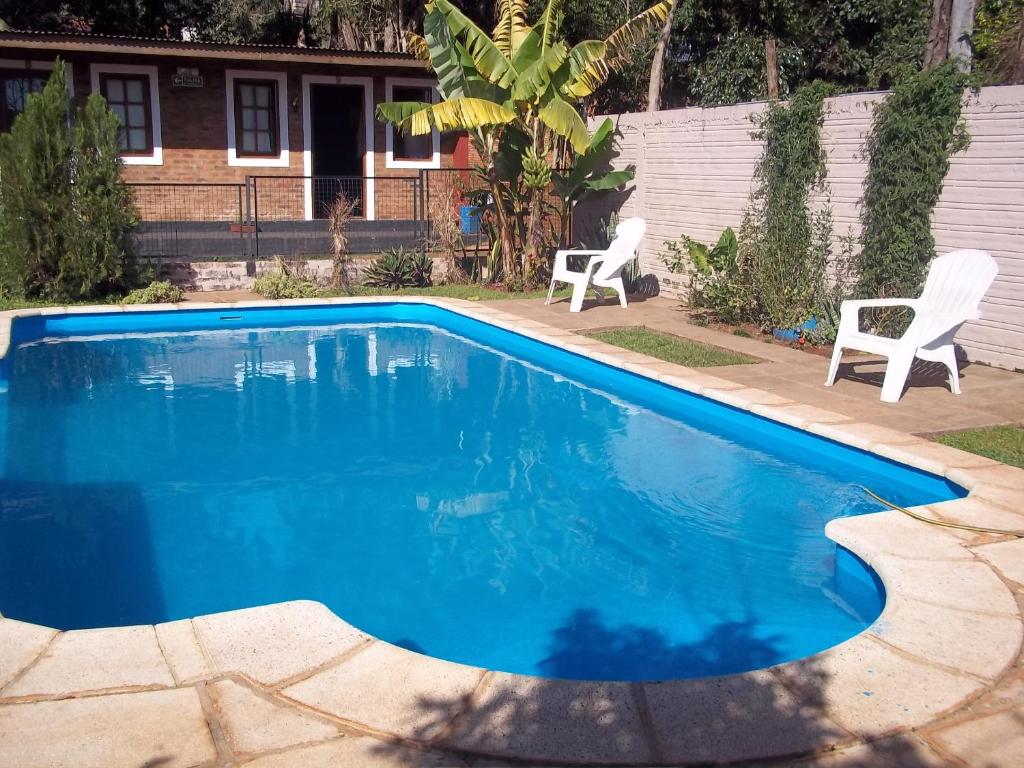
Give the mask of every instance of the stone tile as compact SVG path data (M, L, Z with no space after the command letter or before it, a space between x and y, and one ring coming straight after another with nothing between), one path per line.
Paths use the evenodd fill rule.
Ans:
M1015 659L1024 634L1020 617L974 614L924 603L898 596L888 598L884 614L869 628L869 633L898 648L926 661L989 680L998 678Z
M975 489L969 476L965 476L966 470L952 470L948 478L954 482L972 488L971 495L979 500L989 502L1016 512L1024 513L1024 490L1015 488L1003 488L992 485L983 485L979 488Z
M379 740L369 737L349 736L326 743L289 750L281 753L262 757L245 764L246 768L339 768L353 767L366 768L461 768L467 764L457 756L435 751L422 751L396 743Z
M1018 607L1010 591L989 566L981 562L959 562L903 559L882 554L865 558L878 573L890 594L911 598L930 604L971 612L1019 616Z
M32 668L2 692L4 698L31 696L58 696L79 692L154 686L173 686L174 682L160 649L152 626L135 626L117 628L78 630L61 633L51 644Z
M166 768L194 766L214 761L217 754L196 690L185 688L0 706L0 765L17 768L136 768L147 766Z
M405 650L383 642L377 642L339 665L326 670L282 691L284 695L318 710L388 733L426 743L437 737L468 702L468 698L481 679L483 670L448 662Z
M1019 514L987 501L982 497L972 494L966 498L930 504L926 507L933 515L941 520L963 524L1005 530L1024 530L1024 514ZM981 534L955 529L948 529L952 534L969 541L976 540ZM985 535L987 540L991 539L990 535Z
M937 443L922 440L914 443L897 445L877 443L872 448L877 453L898 462L918 467L939 475L945 475L951 470L957 468L999 466L989 459L962 451Z
M322 604L309 601L294 601L267 606L215 614L194 619L193 623L201 643L217 673L237 672L266 685L282 683L301 674L310 672L368 640L368 636L347 624Z
M629 684L555 680L489 672L484 688L475 695L473 708L459 718L453 731L439 742L452 749L537 761L641 764L650 760L650 752L644 738L638 709Z
M700 393L706 390L726 391L731 390L738 390L744 388L742 384L734 382L694 370L690 370L684 374L668 374L660 376L659 380L668 385L692 392Z
M881 739L867 743L859 744L805 760L786 764L792 768L949 768L949 761L935 752L915 734L907 733Z
M0 690L14 679L16 675L35 661L57 634L57 630L5 618L0 618Z
M1024 539L1019 539L983 545L975 548L974 552L996 567L1004 576L1020 585L1024 586Z
M180 684L194 681L211 675L209 664L202 650L190 620L182 620L155 625L155 629L158 640L175 681Z
M962 464L949 474L950 479L959 484L972 489L1000 489L1017 493L1017 508L1024 506L1024 469L996 463L986 459L988 464L984 465L976 464L970 465ZM978 457L979 461L985 457Z
M339 735L339 728L331 723L303 713L281 701L271 701L232 680L224 680L206 685L222 726L235 754L252 754L331 739Z
M974 556L949 529L931 525L914 519L898 511L884 511L876 513L840 518L831 521L825 526L827 535L868 562L882 554L913 560L951 560L974 561ZM916 507L911 510L927 517L931 511L924 507Z
M968 721L940 731L933 735L934 741L969 764L989 768L1020 768L1024 754L1024 710L1018 709Z
M709 388L704 391L705 396L747 411L753 404L758 404L778 406L793 403L790 399L767 391L753 388L746 388L722 390L715 388Z
M660 755L667 763L721 763L760 758L770 758L821 749L853 738L817 711L801 703L769 672L757 671L734 676L642 684Z
M822 712L841 726L864 738L875 737L900 729L917 727L956 707L982 687L981 682L948 673L930 665L912 660L868 636L860 635L830 650L809 658L774 668L777 674L809 706Z
M764 408L792 420L783 422L803 425L815 423L822 424L832 424L851 421L851 418L842 414L805 404L798 403L781 406L763 406ZM763 412L755 408L754 410L759 413Z
M877 444L919 443L923 441L913 435L901 432L876 425L861 422L845 423L813 423L808 426L808 431L839 442L864 449L870 449Z

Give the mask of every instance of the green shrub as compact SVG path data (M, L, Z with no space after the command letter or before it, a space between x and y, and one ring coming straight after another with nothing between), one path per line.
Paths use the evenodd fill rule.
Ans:
M286 267L282 264L276 271L264 273L256 278L253 285L253 291L263 297L272 300L282 299L311 298L317 296L317 288L312 282L289 273Z
M0 282L11 296L22 299L79 300L120 293L134 281L130 236L138 218L130 191L121 179L118 142L119 122L100 95L91 95L83 108L75 109L67 92L64 65L59 60L41 93L29 95L25 111L17 117L10 132L0 137Z
M133 290L124 297L121 303L128 304L176 303L182 301L184 297L183 290L167 281L153 281L146 287Z
M921 288L927 266L935 254L935 245L931 230L931 213L939 198L952 154L967 149L969 138L961 113L964 89L969 82L952 61L927 72L909 74L900 79L889 96L876 106L871 130L866 140L866 148L869 159L862 206L862 248L855 262L859 276L858 293L865 298L886 297L916 297ZM896 315L880 319L879 329L894 331L903 323Z
M739 244L733 228L726 228L712 248L684 234L678 241L665 241L662 260L671 272L689 275L688 305L693 309L706 310L718 320L731 323L745 320L750 313L749 279L742 274L738 260Z
M395 289L410 287L423 287L431 285L432 260L424 253L399 247L381 253L364 273L364 284L371 287Z

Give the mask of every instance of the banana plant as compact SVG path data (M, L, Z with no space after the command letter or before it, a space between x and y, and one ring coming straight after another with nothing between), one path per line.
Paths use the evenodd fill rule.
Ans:
M591 136L576 104L599 88L612 73L622 68L637 45L647 40L652 30L663 24L671 6L670 0L660 0L619 27L604 40L586 40L570 46L561 36L565 0L549 0L539 18L532 24L528 21L528 0L498 0L498 23L490 36L448 0L431 0L427 3L422 37L410 33L407 47L429 63L437 77L441 101L435 104L416 102L397 102L378 104L378 117L413 135L456 130L469 132L485 165L484 175L492 194L500 236L504 276L507 281L530 272L529 265L539 257L539 221L543 191L534 187L521 188L522 158L528 146L533 176L544 175L537 161L545 164L558 143L571 147L568 157L586 157L599 133ZM526 230L517 247L517 216L527 215ZM527 205L516 204L516 195L527 199ZM510 152L519 152L519 158L502 157ZM526 251L520 262L519 251Z

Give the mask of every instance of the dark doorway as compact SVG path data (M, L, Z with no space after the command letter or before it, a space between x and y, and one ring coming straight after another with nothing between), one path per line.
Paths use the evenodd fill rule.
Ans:
M354 213L357 217L364 215L364 159L365 153L364 128L364 90L362 86L352 85L313 84L310 89L311 139L313 218L327 218L331 204L340 193L356 202Z

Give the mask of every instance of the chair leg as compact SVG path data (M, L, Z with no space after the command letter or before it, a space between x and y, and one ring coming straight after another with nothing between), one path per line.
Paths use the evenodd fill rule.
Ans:
M882 402L895 403L899 401L903 392L914 358L914 353L900 353L889 358L887 364L880 398Z
M570 312L577 313L581 311L582 306L587 290L587 282L581 282L583 281L573 284L573 292L570 304Z
M834 348L827 377L825 382L825 386L833 386L838 371L838 367L841 361L843 351L843 347L837 344Z
M551 302L555 288L556 282L556 278L552 277L550 284L548 293L545 301L545 305L549 305Z
M951 392L955 395L961 394L959 382L959 374L954 345L948 345L940 350L940 362L946 366L949 372L949 384Z
M622 279L618 278L612 288L617 292L620 305L621 308L627 308L627 300L625 288Z

